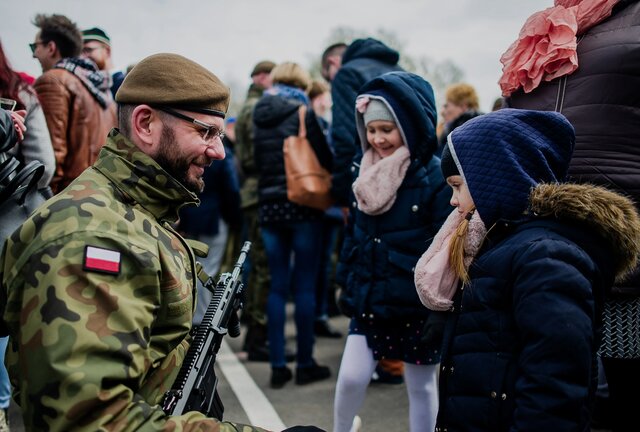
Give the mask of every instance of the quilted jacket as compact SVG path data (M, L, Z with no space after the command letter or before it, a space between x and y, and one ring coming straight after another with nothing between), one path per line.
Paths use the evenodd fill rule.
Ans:
M636 0L621 0L615 8L611 17L586 32L579 40L577 50L579 67L573 74L543 83L531 93L515 92L507 102L510 107L518 108L557 111L565 115L576 129L576 147L569 171L572 181L601 185L631 197L636 203L640 203L640 147L637 142L640 135L640 42L640 2ZM640 273L625 282L615 286L612 291L618 295L640 295Z
M600 313L605 288L634 268L639 252L640 222L633 203L626 197L598 186L561 183L567 172L573 146L573 128L561 114L550 112L505 109L475 118L454 130L450 136L449 148L466 182L480 217L486 224L489 233L469 269L470 283L458 289L444 335L440 380L440 409L437 422L437 431L590 431L590 407L597 378L595 364Z
M416 292L413 280L413 270L419 258L451 211L449 203L450 191L442 177L439 158L433 156L436 144L435 133L436 113L432 89L423 79L405 72L392 72L372 80L363 87L360 94L383 95L392 95L403 111L412 115L402 116L401 123L406 135L416 137L408 146L412 160L393 205L387 212L376 216L368 215L358 209L355 200L352 204L352 217L345 235L337 276L339 284L346 288L342 301L346 313L360 317L364 315L384 319L403 317L426 317L429 312L422 305ZM367 147L366 134L361 130L360 138L363 148ZM358 174L358 165L354 165L355 180Z
M298 108L301 103L292 99L288 99L280 95L264 95L256 105L253 112L254 132L254 151L255 163L259 171L258 190L259 202L280 201L287 199L286 177L284 167L283 144L286 137L299 134L299 119ZM331 171L333 157L331 151L321 130L313 110L308 108L305 121L307 130L307 137L316 154L321 165Z

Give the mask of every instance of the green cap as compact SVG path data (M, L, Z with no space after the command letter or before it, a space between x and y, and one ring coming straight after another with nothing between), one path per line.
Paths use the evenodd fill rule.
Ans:
M103 43L110 46L111 44L110 39L106 33L100 28L94 27L95 28L87 29L82 31L83 41L84 42L95 40Z
M199 112L224 118L228 109L230 97L230 92L227 86L214 74L199 64L180 55L168 53L162 53L149 56L136 64L128 74L116 94L115 99L118 104L136 104L163 105L194 112Z

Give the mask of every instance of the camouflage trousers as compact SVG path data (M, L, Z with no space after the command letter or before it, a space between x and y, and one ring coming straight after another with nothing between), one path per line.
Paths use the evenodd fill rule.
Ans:
M236 259L239 254L242 244L245 239L252 242L249 258L250 265L245 273L247 277L245 285L246 292L245 303L243 311L243 321L250 325L266 326L267 319L266 312L267 300L271 281L267 257L260 229L258 218L258 205L243 209L245 234L237 231L230 232L225 255L221 271L231 271Z

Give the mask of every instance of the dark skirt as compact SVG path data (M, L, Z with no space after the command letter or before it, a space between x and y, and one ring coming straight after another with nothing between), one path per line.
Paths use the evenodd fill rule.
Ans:
M402 360L407 363L420 365L425 364L434 364L440 362L440 349L429 349L421 340L424 325L426 320L407 320L399 319L393 320L359 319L353 318L350 324L349 334L357 334L366 336L368 346L372 351L375 360L388 359Z

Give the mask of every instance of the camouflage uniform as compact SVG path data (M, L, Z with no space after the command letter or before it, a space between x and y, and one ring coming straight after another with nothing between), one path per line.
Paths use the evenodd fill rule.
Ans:
M197 202L197 198L116 130L112 130L98 160L61 193L44 204L7 242L1 261L3 296L8 295L4 318L9 328L11 339L6 359L16 398L21 406L27 429L58 431L81 430L261 431L254 427L221 423L195 411L173 417L167 416L158 405L175 378L189 346L188 334L192 320L195 279L193 252L170 225L176 222L179 207ZM85 255L87 246L119 253L118 271L96 272Z
M251 259L252 267L249 275L247 304L244 310L249 315L249 324L264 327L264 333L266 338L266 308L270 279L267 257L258 223L258 187L257 168L254 161L252 115L254 107L262 95L263 91L258 85L252 84L249 89L246 100L242 107L236 123L236 146L238 158L245 176L245 180L241 190L241 199L248 239L252 241Z

